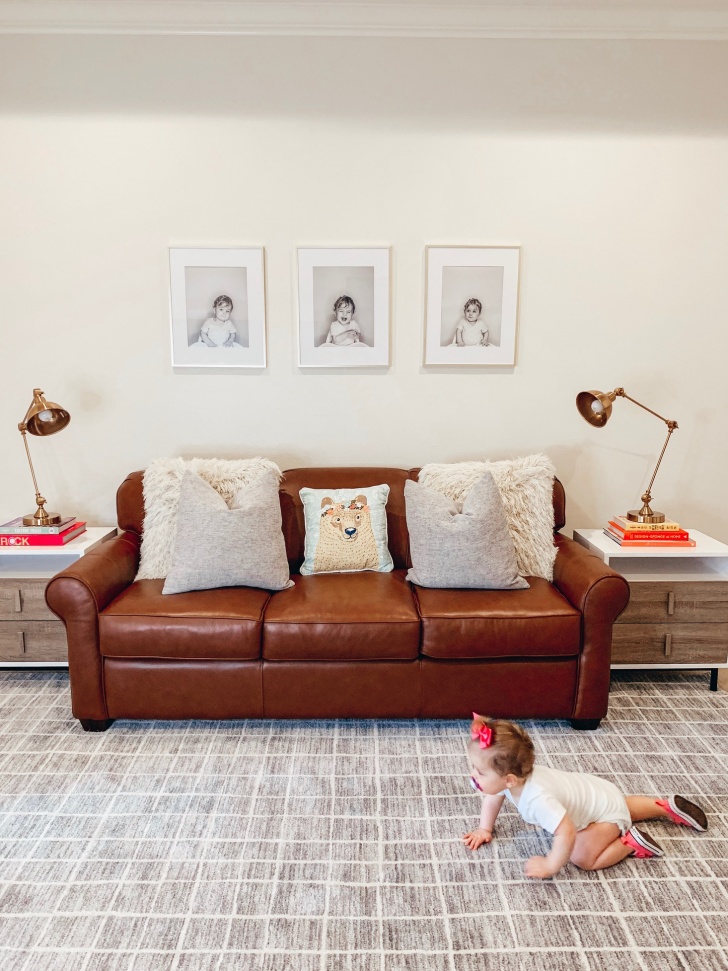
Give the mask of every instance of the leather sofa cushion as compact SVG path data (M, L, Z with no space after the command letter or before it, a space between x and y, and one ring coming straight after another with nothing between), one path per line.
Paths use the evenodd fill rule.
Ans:
M415 659L419 654L420 622L410 585L406 582L404 569L388 573L321 574L309 576L294 576L295 588L274 593L266 609L263 636L263 659L268 660L330 660Z
M162 596L163 579L136 581L123 591L99 616L100 653L106 657L135 657L189 659L256 659L260 657L263 613L270 596L270 592L246 587L231 587Z
M434 658L460 659L469 658L567 656L579 654L581 615L549 582L541 578L527 577L530 587L526 590L451 590L414 587L423 627L421 653Z

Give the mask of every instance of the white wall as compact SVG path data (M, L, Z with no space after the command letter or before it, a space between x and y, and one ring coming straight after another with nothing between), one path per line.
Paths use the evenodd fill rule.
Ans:
M728 542L726 416L728 205L728 44L251 38L7 37L0 39L0 316L2 375L0 521L32 510L33 490L17 426L37 385L72 413L72 424L54 439L29 439L40 486L51 506L98 523L114 522L114 493L123 476L160 455L269 456L284 467L313 464L417 464L546 451L567 488L569 525L600 526L609 515L637 505L667 431L655 418L620 400L606 429L587 427L573 407L578 390L618 386L679 424L653 491L657 509ZM167 246L264 244L267 258L268 368L261 373L172 371L169 344ZM521 244L519 365L511 371L422 369L423 253L426 244ZM393 247L392 364L387 372L300 371L296 364L295 251L297 245L383 245Z

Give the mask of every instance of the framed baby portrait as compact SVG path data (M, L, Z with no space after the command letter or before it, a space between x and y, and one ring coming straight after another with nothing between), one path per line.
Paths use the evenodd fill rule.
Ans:
M172 360L173 367L217 368L253 368L266 366L265 287L264 248L191 248L171 247L169 251Z
M388 247L370 248L298 248L298 305L299 367L330 367L389 366L390 251Z
M520 247L443 246L426 248L425 259L426 298L424 365L514 366L516 362L519 265Z

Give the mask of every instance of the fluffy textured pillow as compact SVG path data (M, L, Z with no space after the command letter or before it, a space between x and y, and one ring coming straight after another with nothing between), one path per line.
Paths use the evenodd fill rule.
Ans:
M197 474L188 471L183 474L177 510L177 527L171 563L162 592L169 594L231 586L246 586L276 591L292 586L283 536L277 477L272 473L258 477L234 495L230 508L218 493Z
M176 528L177 512L181 481L186 471L194 472L215 489L229 505L241 487L253 481L256 477L272 473L276 476L276 481L280 481L282 471L272 462L264 458L241 459L242 460L161 458L153 461L144 472L143 491L145 513L140 558L140 565L136 579L160 579L166 576L169 568Z
M468 462L449 464L428 464L419 472L419 482L457 501L463 501L478 478L486 471L490 471L501 497L509 530L513 538L519 571L522 575L540 577L553 581L553 567L557 552L553 537L554 522L553 485L555 470L549 458L541 453L516 459L493 462Z
M406 579L423 587L515 590L528 588L528 584L518 573L513 540L508 529L500 495L490 473L486 472L473 484L462 505L418 482L406 481L404 491L412 564Z
M304 575L318 573L371 571L388 572L394 568L388 548L386 505L390 487L384 484L355 489L301 489L299 493L304 506L305 526L305 558L300 571Z

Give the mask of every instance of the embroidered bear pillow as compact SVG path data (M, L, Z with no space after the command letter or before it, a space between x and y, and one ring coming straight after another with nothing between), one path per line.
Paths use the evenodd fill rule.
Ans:
M353 489L301 489L299 493L304 507L305 527L304 562L299 570L303 576L320 573L372 571L388 572L394 568L388 546L386 506L390 486L383 484L369 487Z

